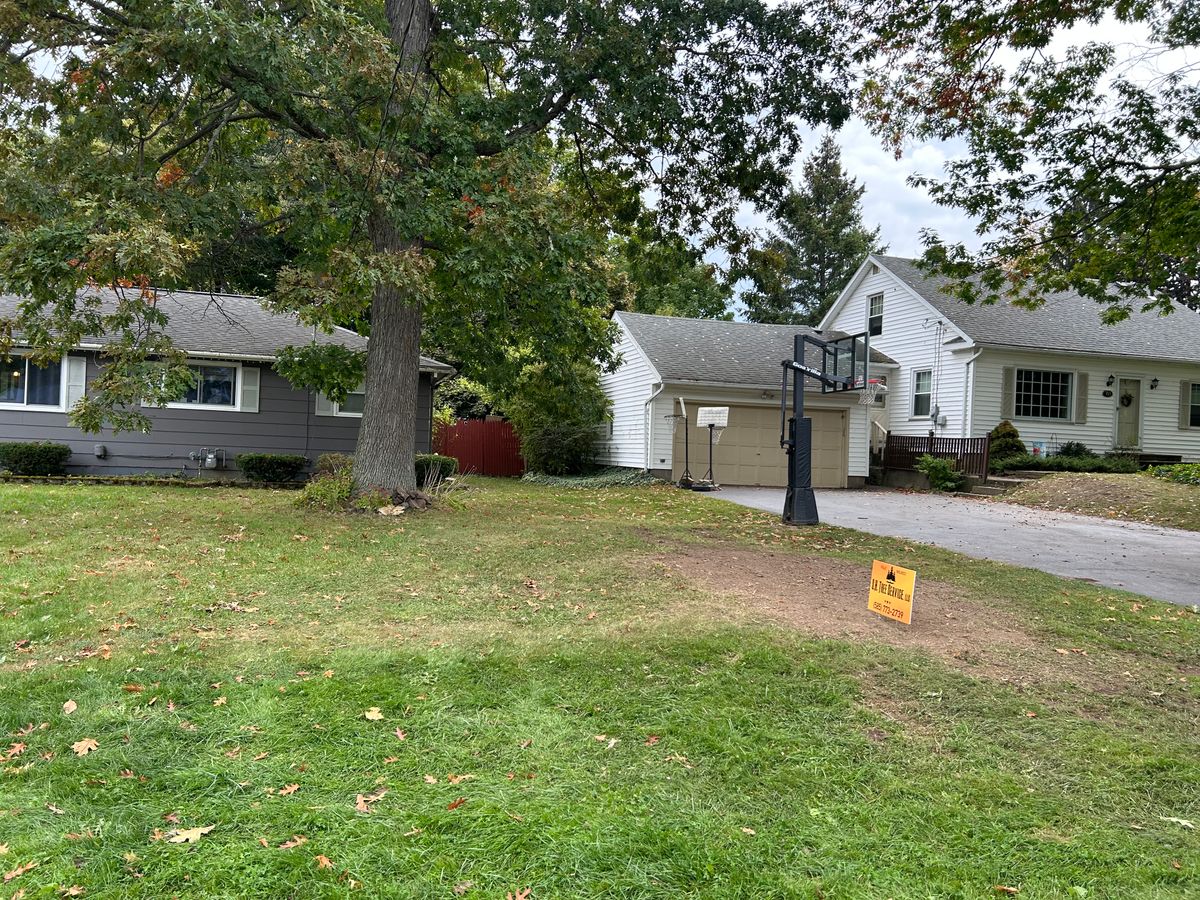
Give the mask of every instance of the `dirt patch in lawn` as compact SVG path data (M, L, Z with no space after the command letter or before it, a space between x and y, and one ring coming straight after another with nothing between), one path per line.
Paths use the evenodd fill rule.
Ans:
M815 636L859 642L872 642L930 653L955 668L979 676L1018 685L1060 681L1095 689L1100 679L1095 660L1073 654L1063 657L1002 612L970 600L957 588L939 581L920 580L913 614L918 623L911 628L870 613L866 607L868 573L863 566L839 560L781 552L703 548L684 548L655 557L674 577L739 601L712 609L711 615L734 622L763 621L794 628Z

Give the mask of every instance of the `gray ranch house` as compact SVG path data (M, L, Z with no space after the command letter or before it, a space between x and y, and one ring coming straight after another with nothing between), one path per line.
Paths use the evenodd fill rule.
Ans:
M169 318L165 331L176 347L187 352L196 383L180 400L160 408L144 408L153 425L148 434L134 432L86 434L69 424L68 414L100 372L104 337L89 339L52 366L36 367L18 345L0 367L0 441L53 441L69 445L73 451L67 465L71 474L189 473L220 477L236 477L236 456L249 452L300 454L313 461L323 452L354 452L365 397L361 389L339 405L318 393L295 389L271 367L280 348L318 342L365 350L368 339L345 328L326 334L301 324L295 316L269 311L253 296L176 291L157 293L157 304ZM422 356L417 418L417 452L428 452L431 445L433 387L454 371L451 366ZM21 299L4 294L0 298L0 318L13 316ZM115 294L100 290L101 303L115 303Z

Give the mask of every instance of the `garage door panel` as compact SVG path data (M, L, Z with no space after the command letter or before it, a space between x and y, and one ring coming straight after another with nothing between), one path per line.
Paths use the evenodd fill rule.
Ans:
M713 453L714 476L719 483L736 485L785 486L787 480L786 455L779 445L779 413L777 407L734 406L730 406L729 423ZM813 482L815 487L845 487L847 468L846 412L842 410L809 410L813 423ZM708 431L694 426L690 427L691 472L694 478L703 477L708 465ZM673 448L673 478L680 478L684 468L684 435L682 427L675 432Z

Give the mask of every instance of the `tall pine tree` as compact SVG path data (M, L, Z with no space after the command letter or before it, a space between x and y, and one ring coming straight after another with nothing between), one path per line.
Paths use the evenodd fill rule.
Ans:
M868 229L862 221L861 198L866 189L842 169L840 146L828 133L804 164L802 184L787 193L774 213L774 227L760 244L749 249L737 272L751 282L751 287L742 296L748 319L753 322L817 324L867 253L879 251L879 228Z

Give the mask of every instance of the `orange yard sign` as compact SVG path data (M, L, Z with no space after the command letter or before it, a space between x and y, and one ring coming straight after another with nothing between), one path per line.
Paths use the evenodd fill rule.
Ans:
M887 618L911 625L916 576L916 571L876 560L873 561L868 604L870 610Z

